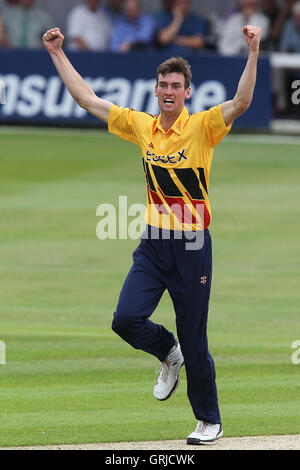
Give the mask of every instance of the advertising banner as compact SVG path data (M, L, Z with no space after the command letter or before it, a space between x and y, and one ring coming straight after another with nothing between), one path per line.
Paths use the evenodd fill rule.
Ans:
M0 79L1 89L0 122L35 123L60 125L101 126L102 123L90 115L76 104L62 83L47 51L0 50ZM156 70L159 64L168 57L152 53L143 54L139 53L125 54L81 52L66 52L68 57L73 65L94 90L97 95L116 104L153 114L158 114L157 100L154 95ZM241 75L246 63L246 57L223 57L216 55L193 54L185 57L191 64L193 76L192 81L192 95L187 104L188 111L193 113L205 110L234 97ZM260 58L258 66L258 75L254 98L250 109L234 123L235 128L268 128L271 120L271 93L270 62L268 58Z

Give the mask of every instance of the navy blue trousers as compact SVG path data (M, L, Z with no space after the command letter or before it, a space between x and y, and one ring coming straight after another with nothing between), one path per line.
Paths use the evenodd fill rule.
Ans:
M208 230L202 231L203 243L202 248L187 250L187 241L185 237L176 240L175 236L164 240L159 229L159 239L142 238L140 244L133 254L133 264L124 283L112 324L112 328L116 333L133 347L149 353L155 356L161 361L165 359L175 342L174 335L163 326L155 323L150 319L166 288L172 299L176 316L176 322L177 334L184 358L187 380L187 393L196 419L206 421L214 424L221 423L215 378L215 368L213 359L208 349L207 332L207 323L212 271L212 259L211 238Z

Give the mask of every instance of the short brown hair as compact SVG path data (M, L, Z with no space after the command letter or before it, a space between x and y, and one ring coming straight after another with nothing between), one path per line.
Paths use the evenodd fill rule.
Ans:
M185 89L189 88L191 83L192 74L191 72L191 68L190 64L186 60L181 57L173 57L163 62L157 69L157 73L156 78L158 84L159 73L163 76L167 74L174 73L179 73L183 74L185 81Z

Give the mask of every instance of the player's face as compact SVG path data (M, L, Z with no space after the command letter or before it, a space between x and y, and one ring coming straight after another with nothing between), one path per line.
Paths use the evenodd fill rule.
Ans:
M180 73L172 73L164 75L159 74L157 84L155 88L155 94L158 98L158 104L162 113L171 115L175 114L179 115L183 108L186 100L190 97L191 89L189 88L185 89L185 82L184 75Z

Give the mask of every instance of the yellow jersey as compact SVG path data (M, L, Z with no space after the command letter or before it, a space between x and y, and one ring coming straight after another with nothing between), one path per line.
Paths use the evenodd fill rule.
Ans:
M210 225L211 215L211 209L208 196L209 186L209 178L214 148L225 136L231 130L231 124L225 126L221 105L213 107L207 111L191 114L184 108L174 124L167 132L161 126L161 116L152 115L127 108L112 105L109 113L108 124L109 132L138 145L141 149L147 189L147 204L145 218L148 225L169 230L193 231L206 229Z

